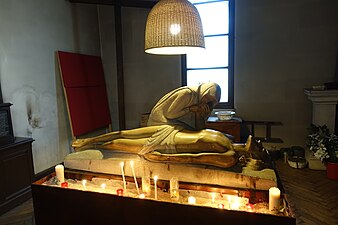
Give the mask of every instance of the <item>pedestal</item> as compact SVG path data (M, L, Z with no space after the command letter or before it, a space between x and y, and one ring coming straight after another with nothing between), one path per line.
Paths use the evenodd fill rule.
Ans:
M335 125L336 107L338 100L338 90L315 90L305 89L304 92L308 97L308 99L312 101L313 106L312 111L312 123L316 125L327 125L331 132L335 132Z
M330 132L334 133L335 129L336 107L338 100L338 90L319 90L305 89L304 92L312 102L313 107L312 108L312 123L318 126L325 125L329 128ZM326 168L319 159L315 158L310 150L306 150L308 151L306 155L308 160L310 169L325 170Z

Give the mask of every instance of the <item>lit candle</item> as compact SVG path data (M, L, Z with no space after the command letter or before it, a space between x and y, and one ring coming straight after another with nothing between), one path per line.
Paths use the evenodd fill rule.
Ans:
M280 206L280 190L276 187L271 187L269 190L269 210L272 211L278 211Z
M116 191L118 196L123 196L123 189L117 189Z
M192 196L191 195L188 199L188 203L193 205L196 204L196 198Z
M157 200L157 184L158 176L154 176L153 180L154 178L154 188L155 190L154 189L155 193L155 200Z
M145 198L145 194L143 193L142 192L139 196L140 199L144 199Z
M216 193L211 193L212 197L212 203L215 203Z
M124 191L125 189L126 191L126 182L124 172L124 162L121 162L120 164L121 168L121 172L123 180Z
M252 212L254 208L254 205L249 203L246 204L246 209L250 212Z
M230 205L230 208L234 210L238 210L240 207L240 198L236 196L232 198L232 201Z
M140 194L137 181L135 174L134 167L133 166L134 162L132 161L130 161L130 164L134 179L134 180L138 194Z
M56 165L55 168L56 176L60 183L60 184L64 182L64 166L62 165Z
M82 181L83 188L86 189L86 185L87 181L88 180L84 179Z
M102 183L101 186L102 189L105 189L106 188L106 184L104 183Z

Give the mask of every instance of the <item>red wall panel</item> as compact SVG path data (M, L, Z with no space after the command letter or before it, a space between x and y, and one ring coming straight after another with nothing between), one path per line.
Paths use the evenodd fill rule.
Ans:
M102 127L108 126L111 122L109 107L101 58L97 56L92 56L74 53L64 52L59 51L58 55L61 74L66 94L73 134L75 137L95 130Z

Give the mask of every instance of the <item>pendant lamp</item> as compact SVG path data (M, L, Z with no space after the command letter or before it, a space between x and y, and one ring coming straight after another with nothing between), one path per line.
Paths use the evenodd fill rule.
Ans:
M186 0L160 0L152 9L148 15L146 24L145 37L145 52L150 54L173 55L185 54L200 50L205 48L204 38L201 20L198 12L193 4Z

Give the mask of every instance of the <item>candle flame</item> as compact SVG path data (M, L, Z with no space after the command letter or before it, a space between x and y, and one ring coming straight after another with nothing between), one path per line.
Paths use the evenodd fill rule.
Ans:
M191 195L188 199L188 203L191 204L196 204L196 198L192 196Z
M105 189L106 188L106 184L104 183L102 183L101 186L102 189Z
M124 167L124 162L121 162L120 165L122 167Z
M153 179L154 179L155 183L158 179L158 176L156 174Z
M134 163L134 161L130 161L130 166L133 167Z

